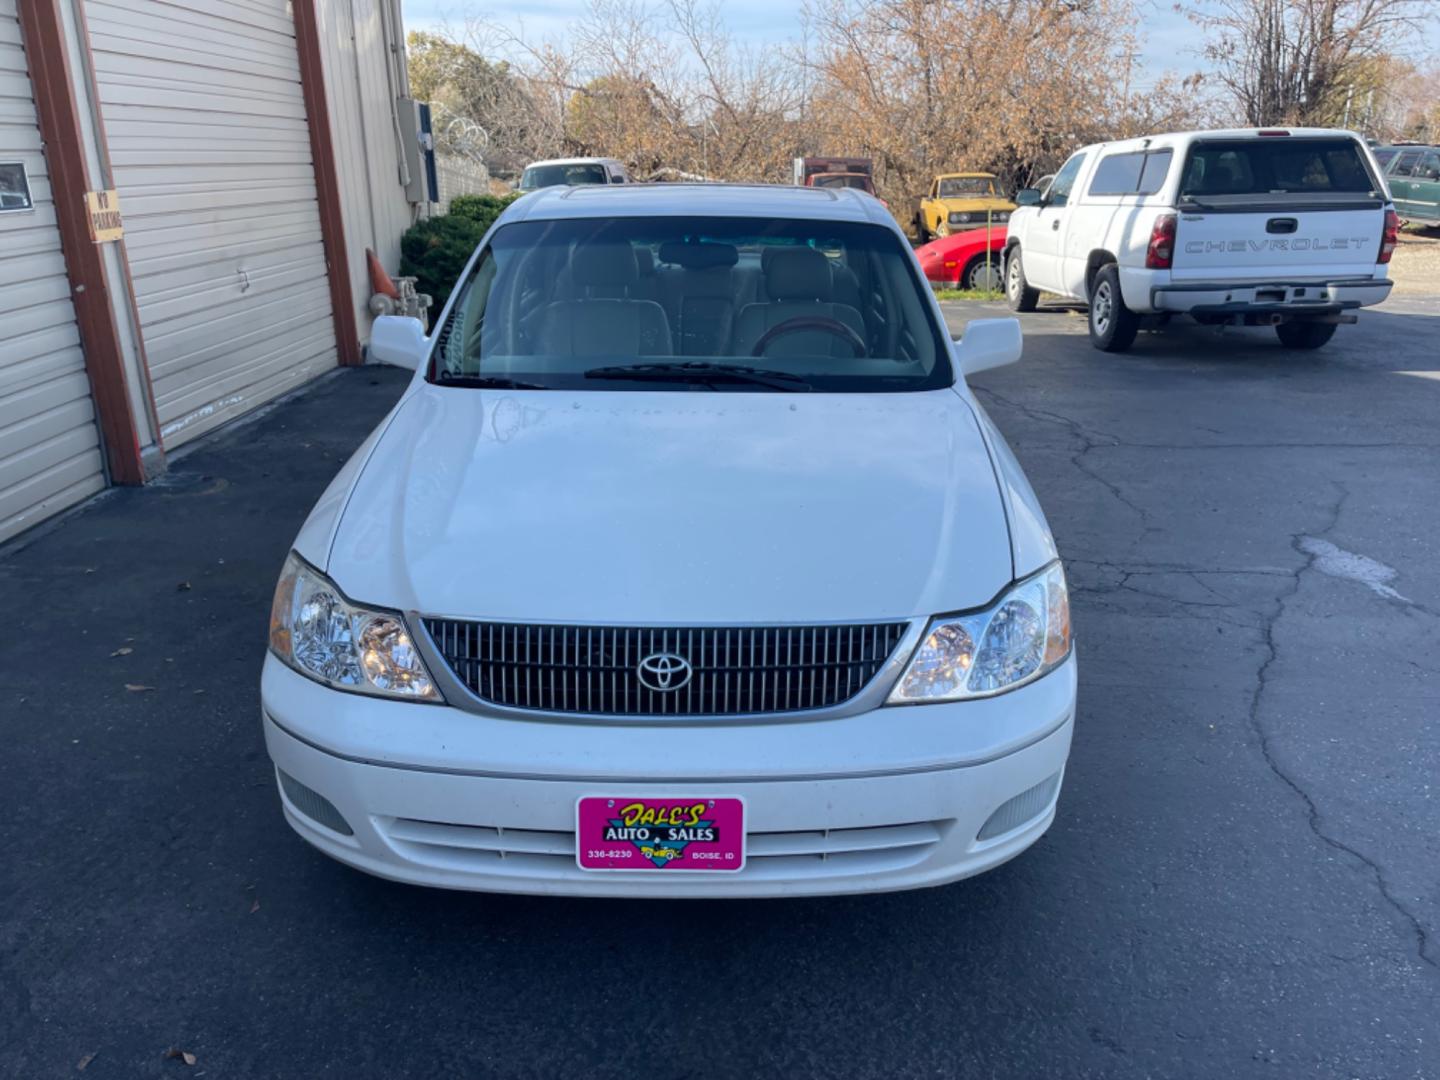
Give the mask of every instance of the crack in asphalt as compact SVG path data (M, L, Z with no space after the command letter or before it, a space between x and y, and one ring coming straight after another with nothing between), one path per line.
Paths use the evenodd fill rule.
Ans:
M1123 439L1111 433L1087 428L1079 422L1062 414L1025 405L986 387L972 386L973 390L1036 421L1065 427L1087 444L1086 451L1107 445L1095 437L1109 440L1108 445L1133 449L1149 449L1187 451L1274 449L1391 449L1440 450L1440 443L1404 441L1361 442L1345 441L1267 441L1195 442L1142 442ZM1216 429L1203 427L1199 429L1221 435Z
M1220 601L1190 599L1132 584L1131 579L1138 577L1162 576L1160 572L1145 570L1123 570L1116 567L1115 571L1121 575L1117 582L1096 585L1071 583L1071 593L1102 597L1124 593L1161 601L1185 609L1199 609L1203 614L1192 614L1189 610L1168 612L1160 615L1148 614L1144 617L1177 618L1189 618L1218 623L1249 631L1258 629L1259 613L1241 603L1230 600L1192 574L1181 572L1164 572L1163 576L1181 576L1190 578ZM1245 611L1256 620L1248 623L1228 615Z
M1070 460L1076 469L1102 486L1119 502L1128 508L1139 517L1147 533L1151 531L1148 512L1124 493L1118 485L1102 476L1085 462L1086 456L1096 449L1108 445L1113 446L1124 445L1119 438L1109 433L1098 431L1094 434L1082 424L1062 414L1036 409L1005 397L991 390L983 390L986 394L1007 407L1011 408L1039 422L1064 426L1081 444L1081 448L1072 455Z
M1273 609L1261 626L1262 640L1265 656L1257 671L1255 688L1249 710L1249 719L1259 741L1261 752L1270 770L1304 802L1307 812L1308 826L1314 835L1325 844L1354 858L1370 870L1379 892L1387 904L1408 923L1416 939L1417 955L1422 962L1440 972L1440 960L1431 954L1429 935L1418 917L1396 896L1379 863L1323 829L1317 804L1305 788L1280 765L1273 754L1270 736L1260 719L1261 705L1269 684L1269 673L1279 656L1275 638L1275 628L1285 614L1287 603L1298 594L1304 574L1313 568L1316 557L1300 545L1306 533L1297 533L1292 536L1292 547L1306 559L1291 575L1291 586L1276 597ZM1330 521L1321 531L1308 534L1312 538L1325 536L1336 528L1350 492L1336 481L1341 494L1329 510Z
M1293 571L1276 567L1200 567L1177 563L1145 563L1139 562L1122 564L1113 561L1067 557L1065 561L1066 565L1089 566L1121 573L1144 574L1167 574L1233 576L1245 575L1289 578Z
M1297 532L1291 536L1291 548L1305 560L1294 570L1254 570L1226 571L1177 566L1167 572L1194 574L1247 573L1289 578L1290 585L1276 596L1270 613L1260 613L1259 634L1263 658L1257 670L1248 716L1268 769L1304 803L1309 830L1324 844L1351 857L1368 869L1384 902L1410 927L1416 941L1416 954L1422 963L1440 972L1440 960L1432 954L1430 938L1423 924L1396 894L1379 863L1325 830L1315 798L1275 759L1270 734L1259 717L1272 669L1279 656L1274 630L1284 616L1288 602L1298 594L1304 574L1315 568L1317 556L1314 543L1337 528L1349 491L1336 481L1339 496L1329 510L1329 523L1319 532ZM1073 465L1137 514L1150 532L1149 514L1121 491L1118 485L1102 477L1084 463L1085 456L1104 445L1132 448L1190 450L1215 449L1358 449L1400 448L1435 449L1433 444L1397 442L1377 443L1290 443L1154 444L1126 442L1109 433L1094 431L1065 415L1031 407L990 390L976 387L993 400L1037 422L1061 426L1080 442L1081 448L1070 457ZM1116 584L1105 586L1073 586L1075 592L1096 595L1126 591L1188 607L1207 609L1244 607L1237 604L1220 604L1189 600L1142 590L1130 585L1130 579L1145 572L1114 563L1073 561L1108 569L1122 576ZM1432 614L1426 607L1410 603L1405 606ZM1231 621L1207 615L1222 623Z

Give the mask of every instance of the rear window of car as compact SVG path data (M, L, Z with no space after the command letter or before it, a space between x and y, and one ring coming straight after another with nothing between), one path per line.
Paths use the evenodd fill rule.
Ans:
M953 384L948 334L934 316L929 287L919 276L911 250L893 230L862 222L679 216L592 218L520 221L496 229L438 334L428 376L432 382L462 386L501 379L536 389L635 390L675 389L766 390L764 384L727 375L723 368L746 367L774 377L769 388L861 392L937 389Z
M1378 148L1373 150L1374 155L1378 163L1383 169L1389 162L1399 151L1395 148Z
M549 186L591 184L606 184L608 179L604 166L597 163L580 163L578 164L560 164L528 167L523 173L520 185L521 190L532 190Z
M1402 152L1391 173L1397 176L1409 176L1421 159L1421 151L1416 150Z
M1369 196L1377 190L1357 140L1346 138L1326 138L1312 139L1277 136L1238 140L1201 141L1193 145L1182 174L1180 197L1200 200L1287 196Z
M870 182L868 178L859 174L822 174L814 177L811 182L811 186L836 189L841 188L848 188L868 191L870 187Z
M1148 195L1157 193L1163 186L1173 158L1170 148L1152 151L1139 151L1111 154L1102 158L1098 164L1088 193L1093 196Z
M938 198L984 197L995 195L994 183L990 178L978 177L954 177L939 180Z

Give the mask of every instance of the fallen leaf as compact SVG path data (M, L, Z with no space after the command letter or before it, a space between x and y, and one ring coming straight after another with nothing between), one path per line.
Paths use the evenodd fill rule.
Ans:
M165 1055L165 1059L177 1059L181 1060L188 1066L194 1066L197 1062L196 1056L192 1053L175 1048L170 1048Z
M196 695L200 695L205 693L205 691L202 687L202 689L197 689L192 692Z
M98 1052L84 1055L78 1062L76 1066L76 1071L84 1071L87 1066L96 1058Z
M260 903L258 898L254 900L250 909L250 914L254 914L260 910Z
M145 692L154 691L156 688L152 686L140 684L134 684L126 683L125 690L132 692Z
M133 652L133 648L128 646L123 646L113 651L110 655L112 658L131 654Z
M189 581L182 581L177 586L177 591L191 591L191 585Z

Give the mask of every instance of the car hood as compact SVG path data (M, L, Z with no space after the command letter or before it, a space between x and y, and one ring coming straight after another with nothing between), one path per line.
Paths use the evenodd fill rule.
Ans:
M1008 234L1006 223L998 223L989 228L982 226L955 231L946 236L928 242L915 249L916 257L924 263L927 259L950 258L958 253L983 251L987 243L993 248L1003 247Z
M777 623L902 618L986 604L1012 578L1012 557L1006 518L990 458L970 406L954 391L865 395L707 392L510 392L421 386L400 406L360 474L335 532L326 570L352 600L424 613L497 620L656 624Z

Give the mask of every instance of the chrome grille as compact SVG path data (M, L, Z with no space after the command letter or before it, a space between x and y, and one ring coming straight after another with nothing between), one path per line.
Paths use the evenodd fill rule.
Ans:
M770 627L612 627L460 621L426 618L423 624L455 676L482 700L509 707L565 713L624 716L684 715L735 715L790 712L835 706L855 696L881 669L904 636L908 623ZM640 660L657 653L676 653L690 663L693 677L679 689L660 691L645 686L637 676Z

